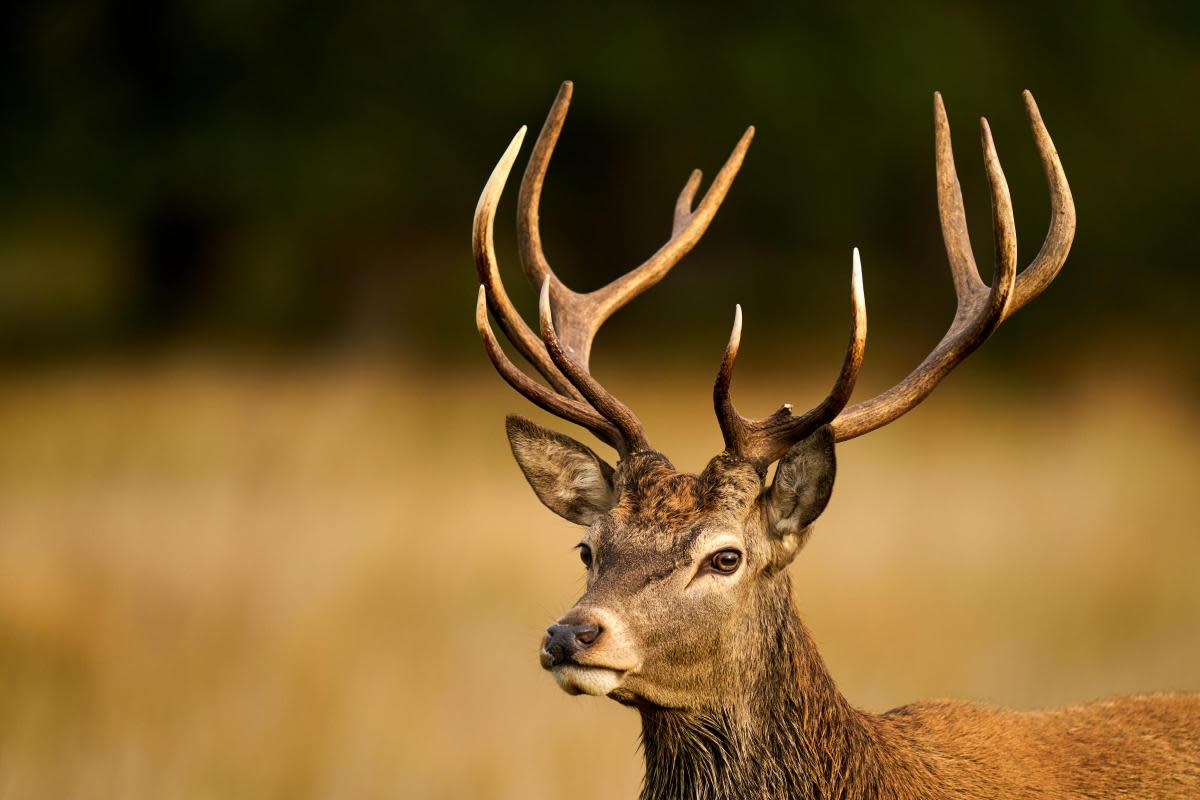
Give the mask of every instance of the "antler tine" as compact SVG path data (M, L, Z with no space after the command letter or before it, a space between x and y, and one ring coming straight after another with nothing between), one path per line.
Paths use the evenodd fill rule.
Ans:
M505 334L518 350L550 383L555 389L577 400L582 400L582 396L554 365L541 342L527 326L509 299L498 270L494 247L494 220L498 203L526 132L526 127L522 126L513 138L493 170L479 199L473 220L472 245L478 276L485 287L488 304Z
M755 134L755 127L749 126L693 211L691 204L703 175L699 169L693 171L681 192L675 208L671 238L642 264L592 294L597 295L599 319L604 319L642 292L662 279L697 243L706 231L733 183Z
M694 199L702 179L702 171L694 168L676 201L672 229L672 238L681 234L691 220Z
M550 300L550 275L542 283L539 299L540 331L548 352L555 363L575 385L594 408L621 433L620 442L617 446L622 458L630 453L649 449L643 426L630 409L610 393L571 357L566 354L555 329Z
M990 291L978 278L966 232L961 195L954 168L945 114L940 95L935 95L935 122L938 131L936 153L940 217L958 299L955 316L947 333L929 355L900 383L872 399L848 408L832 423L836 441L844 441L874 430L902 416L927 397L941 380L990 336L1002 321L1043 290L1061 269L1074 234L1074 210L1066 180L1056 153L1029 92L1025 92L1026 105L1051 192L1052 221L1045 243L1033 264L1018 277L1016 266L1016 237L1011 200L986 119L981 120L981 135L991 197L996 268Z
M573 292L556 277L545 256L540 238L539 203L548 165L565 120L574 85L568 80L561 86L537 140L522 181L518 207L518 236L521 259L525 272L536 288L549 278L551 303L563 349L586 370L589 362L591 344L598 329L611 314L661 279L698 242L715 215L741 165L754 133L753 126L746 131L696 208L691 207L701 178L699 170L692 173L675 205L671 238L645 262L609 284L589 293Z
M765 419L748 419L737 413L730 396L732 374L741 339L742 313L740 305L736 307L733 328L714 387L714 405L727 451L751 462L761 471L787 452L788 448L835 418L849 401L864 359L867 333L867 317L859 252L855 247L852 258L851 297L852 314L849 339L839 375L831 391L819 405L799 416L793 416L790 405L786 404Z
M980 277L971 246L962 196L954 159L950 130L941 92L934 92L935 139L935 158L939 217L945 246L957 297L969 296L987 288Z
M518 392L546 411L582 426L619 451L623 448L620 432L586 403L556 394L530 378L510 361L497 340L489 324L487 314L487 288L480 284L475 317L477 330L484 344L488 357L505 381Z
M1042 247L1032 263L1019 275L1013 297L1005 314L1006 319L1041 293L1056 277L1064 264L1072 244L1076 223L1075 211L1072 194L1054 144L1046 128L1031 92L1025 89L1023 96L1027 115L1050 191L1051 218L1047 234Z
M569 291L555 276L544 255L541 243L539 214L541 194L549 162L564 123L573 91L573 82L565 81L560 87L537 139L523 176L519 192L517 222L520 259L525 272L535 289L539 288L547 277L551 277L552 291L556 294Z

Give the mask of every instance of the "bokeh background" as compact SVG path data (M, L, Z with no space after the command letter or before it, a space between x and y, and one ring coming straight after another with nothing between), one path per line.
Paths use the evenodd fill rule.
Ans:
M639 262L667 237L674 197L693 166L714 173L748 123L759 129L745 166L705 240L666 281L610 320L593 355L595 373L640 413L654 441L686 469L699 469L720 444L708 388L737 300L748 314L737 389L747 411L817 401L837 367L845 335L850 247L862 248L872 332L860 397L895 383L941 337L954 303L936 218L930 106L934 88L946 96L978 259L990 265L990 229L976 118L987 113L1013 191L1022 264L1041 246L1049 203L1018 93L1033 89L1069 176L1080 216L1076 244L1061 277L903 422L841 447L839 491L794 572L797 602L847 696L875 711L936 695L1030 708L1149 690L1200 690L1200 528L1197 524L1200 252L1200 20L1191 3L855 4L840 8L631 5L16 0L0 12L0 798L524 798L633 796L641 779L637 716L609 702L565 697L536 665L538 635L582 589L573 529L540 507L509 458L501 420L511 410L548 422L493 375L474 336L469 224L482 183L519 124L537 129L561 80L576 80L576 98L541 203L546 250L560 275L575 288L592 289ZM515 176L497 226L500 259L520 308L533 311L514 250Z

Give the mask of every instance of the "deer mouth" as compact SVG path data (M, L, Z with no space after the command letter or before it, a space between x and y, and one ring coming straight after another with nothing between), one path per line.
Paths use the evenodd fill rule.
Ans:
M560 688L571 695L585 694L595 696L605 696L619 688L627 671L600 666L585 665L568 662L554 666L551 671Z

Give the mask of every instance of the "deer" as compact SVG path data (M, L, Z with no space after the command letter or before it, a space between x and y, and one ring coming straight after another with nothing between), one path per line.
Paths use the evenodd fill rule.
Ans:
M517 244L523 269L539 293L537 333L522 320L501 282L494 245L494 213L527 129L520 128L486 182L473 218L473 254L480 282L474 320L488 358L507 384L538 407L591 433L618 454L614 467L584 443L515 415L506 417L507 438L518 466L541 503L584 530L577 549L586 572L586 592L544 633L539 661L567 694L606 696L640 713L645 771L641 798L895 798L1200 798L1200 694L1170 693L1127 696L1052 710L1018 711L945 700L918 702L878 714L858 710L841 694L794 607L788 566L804 546L831 496L836 470L835 445L883 427L913 409L1010 316L1043 292L1060 272L1073 242L1076 220L1070 186L1032 94L1024 92L1025 109L1050 192L1049 230L1037 255L1019 272L1011 198L987 121L981 118L982 151L990 195L995 263L990 286L981 279L970 244L943 99L934 94L935 160L940 224L957 299L955 315L944 337L903 380L869 400L848 404L864 359L867 325L859 250L851 256L851 330L839 374L825 399L802 414L785 405L762 419L741 416L730 395L743 324L738 305L712 397L725 448L698 474L683 473L650 445L639 418L590 374L589 355L596 331L613 313L659 280L698 243L730 189L755 132L748 128L697 204L702 172L693 170L677 199L669 240L643 263L600 289L584 294L569 289L552 271L541 246L538 208L547 170L574 88L568 81L560 89L533 149L518 192ZM491 327L489 315L545 383L535 380L510 360Z

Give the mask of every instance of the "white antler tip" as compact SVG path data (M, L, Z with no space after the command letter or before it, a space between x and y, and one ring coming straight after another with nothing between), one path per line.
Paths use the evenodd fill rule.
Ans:
M508 175L513 163L516 159L528 128L523 125L516 133L510 142L493 172L493 181L499 176L498 184L501 188Z
M736 353L740 345L740 341L742 325L742 310L740 304L735 304L735 314L728 344L727 345L727 353Z
M512 137L511 141L500 161L505 162L512 162L516 161L517 153L521 151L521 143L524 142L524 134L530 129L526 126L522 125Z
M539 295L538 309L540 326L543 339L547 341L547 337L554 337L554 324L550 299L550 277L548 274L542 283Z
M479 287L475 312L475 319L477 330L486 339L491 335L488 322L487 298L485 285L481 284Z

